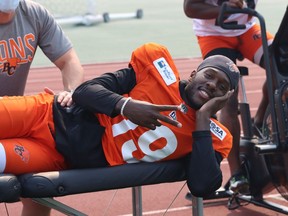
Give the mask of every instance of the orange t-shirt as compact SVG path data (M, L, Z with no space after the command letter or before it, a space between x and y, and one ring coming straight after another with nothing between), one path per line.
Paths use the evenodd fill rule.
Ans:
M165 105L181 105L181 111L167 111L162 113L182 123L182 128L178 128L163 122L163 125L153 130L136 125L121 115L112 118L102 114L97 114L99 121L106 129L102 139L102 144L107 161L112 165L117 165L126 163L147 162L151 162L174 159L182 157L191 152L193 143L192 134L195 128L195 111L187 105L182 99L180 94L179 85L180 80L178 71L167 49L159 44L149 43L140 47L133 52L130 63L134 70L136 75L136 85L128 96L134 99L150 102L154 104ZM214 149L222 154L223 157L227 157L232 145L232 136L225 127L215 120L212 120L210 125Z

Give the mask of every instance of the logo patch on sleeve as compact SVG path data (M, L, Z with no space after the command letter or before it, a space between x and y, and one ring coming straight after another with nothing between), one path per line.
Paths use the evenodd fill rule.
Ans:
M171 119L176 120L177 120L176 111L172 111L169 115Z
M217 137L222 141L225 137L226 136L226 132L218 125L212 120L210 120L210 131Z
M174 73L173 71L164 57L162 57L154 61L153 62L154 65L165 82L167 86L168 85L169 85L175 82L176 82L176 78Z

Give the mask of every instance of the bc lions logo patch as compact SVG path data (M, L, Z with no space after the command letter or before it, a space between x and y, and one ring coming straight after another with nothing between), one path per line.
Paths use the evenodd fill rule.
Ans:
M210 120L210 131L217 137L221 140L223 140L225 138L226 134L226 132L212 120Z
M20 156L21 160L26 163L28 163L30 156L30 152L22 146L18 145L15 145L14 148L15 153Z

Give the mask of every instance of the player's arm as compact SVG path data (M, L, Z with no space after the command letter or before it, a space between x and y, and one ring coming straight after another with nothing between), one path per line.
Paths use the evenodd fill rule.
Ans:
M96 113L103 113L109 116L115 116L119 114L125 115L129 120L138 125L152 129L156 129L156 127L162 125L162 121L180 128L182 126L179 122L175 121L168 117L161 114L162 111L179 110L179 107L175 105L157 105L137 100L131 99L128 102L126 97L122 96L124 94L128 94L136 84L136 79L134 70L131 68L126 68L113 73L106 73L99 77L84 83L76 89L73 95L73 99L76 103L89 110Z
M116 104L122 99L124 98L123 94L129 93L136 83L135 71L131 68L126 68L117 71L113 73L105 73L98 77L83 83L78 87L75 90L72 96L74 102L86 109L87 109L95 113L101 113L105 114L109 116L114 116L120 114L115 109Z
M60 92L57 99L59 103L63 106L70 106L72 103L72 93L75 88L83 82L84 78L84 72L82 66L78 57L74 49L72 48L54 62L55 65L61 70L64 89L65 90L64 92Z
M221 186L222 182L222 172L220 168L220 164L223 158L219 152L214 151L212 143L211 131L197 131L192 133L193 145L193 149L191 153L187 156L187 160L185 164L186 165L187 181L187 185L189 189L194 196L201 197L206 196L214 192Z
M205 3L205 0L184 0L184 4L183 7L185 15L190 18L205 19L213 19L219 16L220 8L219 6L216 6Z
M205 19L213 19L218 17L220 12L220 7L222 6L217 6L205 3L205 0L184 0L183 8L184 10L185 15L190 18ZM243 0L231 0L226 3L231 7L233 7L242 8L244 4Z
M220 167L220 162L222 161L222 157L220 153L215 151L213 147L212 138L210 130L210 117L214 115L218 111L223 108L234 91L232 90L220 97L215 97L205 103L196 113L196 125L195 130L192 134L193 144L193 149L191 153L188 157L187 167L186 167L188 179L187 180L187 184L192 194L202 197L211 193L217 190L221 186L222 182L222 173Z

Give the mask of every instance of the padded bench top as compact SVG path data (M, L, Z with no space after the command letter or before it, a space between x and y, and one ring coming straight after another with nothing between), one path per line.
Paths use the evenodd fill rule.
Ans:
M129 164L111 167L87 169L70 170L47 172L26 174L24 175L18 176L18 179L12 175L6 175L0 176L0 188L3 188L5 192L0 197L0 202L10 202L20 197L38 198L51 197L55 197L74 194L93 192L114 189L133 187L137 186L171 182L182 181L186 179L186 177L183 160L177 160L153 163L143 163ZM3 195L9 193L9 196Z

